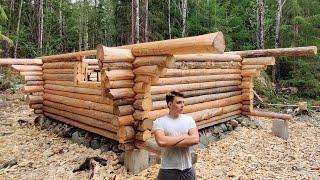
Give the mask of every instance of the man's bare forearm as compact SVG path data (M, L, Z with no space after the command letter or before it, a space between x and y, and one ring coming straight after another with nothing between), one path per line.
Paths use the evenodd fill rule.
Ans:
M183 141L186 137L186 135L182 135L180 136L163 136L160 138L156 139L159 146L164 147L174 147L179 143Z
M199 138L191 136L190 136L186 138L181 141L174 146L177 147L187 147L192 146L198 144L199 140Z

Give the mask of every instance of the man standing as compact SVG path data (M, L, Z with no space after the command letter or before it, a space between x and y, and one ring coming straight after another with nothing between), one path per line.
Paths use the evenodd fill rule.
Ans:
M184 105L184 94L174 91L173 91L166 95L166 99L167 105L169 109L169 114L154 121L153 126L153 130L157 144L161 147L163 147L161 154L161 166L158 175L157 180L191 180L195 179L195 171L192 167L192 163L190 147L199 143L199 136L197 128L194 120L192 117L182 114Z

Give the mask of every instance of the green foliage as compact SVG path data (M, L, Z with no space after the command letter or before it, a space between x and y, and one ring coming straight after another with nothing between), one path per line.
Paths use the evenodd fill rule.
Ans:
M270 78L266 72L262 70L261 75L254 79L254 89L257 93L259 95L263 97L264 101L268 102L269 103L274 103L278 102L281 97L276 93L275 88ZM254 102L258 102L260 101L256 101Z
M3 90L10 89L12 93L15 93L17 90L17 85L22 83L22 79L21 78L18 74L13 73L9 68L4 66L0 66L0 90Z

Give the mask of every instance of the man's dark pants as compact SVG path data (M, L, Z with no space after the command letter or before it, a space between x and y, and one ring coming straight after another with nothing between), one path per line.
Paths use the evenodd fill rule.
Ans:
M157 180L195 180L195 172L194 168L190 168L188 169L183 170L173 169L160 169L158 175Z

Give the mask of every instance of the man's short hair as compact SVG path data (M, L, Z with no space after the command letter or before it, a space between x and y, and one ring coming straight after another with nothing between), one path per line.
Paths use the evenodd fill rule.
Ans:
M170 103L168 102L173 102L174 98L174 97L178 96L176 97L183 97L184 99L184 94L181 93L176 91L172 91L166 94L166 101L168 105Z

